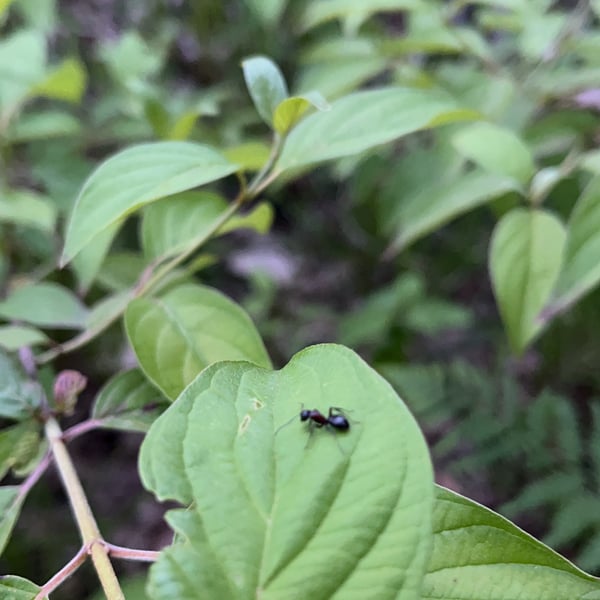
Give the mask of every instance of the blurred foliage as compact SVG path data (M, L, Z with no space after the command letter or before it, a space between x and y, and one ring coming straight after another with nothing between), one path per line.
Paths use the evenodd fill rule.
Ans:
M141 3L11 0L0 2L0 283L5 300L0 303L0 344L11 352L25 344L50 351L71 338L66 331L110 327L128 301L121 294L137 282L148 264L143 233L167 217L156 205L99 237L64 270L57 269L66 222L83 182L100 161L127 145L138 142L191 140L220 146L227 157L252 173L268 161L270 138L245 89L241 62L262 53L280 65L295 99L292 114L324 105L310 93L318 90L328 103L360 88L396 85L424 91L443 90L463 106L464 118L482 117L480 123L452 123L341 159L310 174L287 172L268 192L270 204L258 205L228 235L211 240L207 251L165 284L197 278L239 297L253 317L276 364L310 343L335 340L357 348L394 382L433 439L440 472L449 473L467 493L490 489L489 504L505 503L507 513L527 515L523 524L544 528L532 510L542 508L550 523L547 539L595 570L600 524L587 514L598 514L597 454L599 378L598 293L588 294L600 279L593 227L598 191L589 181L600 173L597 145L600 122L600 6L597 2L481 0L370 2L359 0L257 0ZM555 289L523 307L520 287L494 304L493 291L502 287L502 268L487 270L491 231L518 207L550 212L571 226L562 242L560 226L546 235L571 258ZM126 344L115 325L105 335L70 356L100 388L108 378L129 367ZM236 191L229 178L210 191L216 207ZM579 264L569 245L591 238L586 264ZM12 564L21 554L15 541L3 558L14 572L27 572L27 566ZM8 456L5 468L24 463ZM278 121L286 132L288 112ZM546 320L533 321L544 307ZM516 310L517 326L508 323Z

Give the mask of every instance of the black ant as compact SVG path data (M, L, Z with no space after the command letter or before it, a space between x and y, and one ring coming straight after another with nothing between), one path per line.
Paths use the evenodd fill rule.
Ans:
M350 424L348 419L340 408L330 406L327 418L319 410L315 409L310 410L306 409L301 410L300 415L300 420L303 422L309 421L309 429L315 428L329 427L336 431L343 432L350 430Z

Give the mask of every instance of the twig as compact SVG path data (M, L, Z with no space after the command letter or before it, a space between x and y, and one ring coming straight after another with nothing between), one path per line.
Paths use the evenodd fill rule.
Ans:
M161 553L157 551L141 550L124 547L104 542L104 544L109 551L110 555L116 558L120 558L129 560L145 562L155 562Z
M67 443L80 436L90 431L100 428L102 425L102 419L88 419L84 421L67 429L62 433L62 437L63 441Z
M42 600L57 588L68 578L85 562L90 551L88 546L84 545L70 561L47 582L41 587L40 592L36 595L35 600Z

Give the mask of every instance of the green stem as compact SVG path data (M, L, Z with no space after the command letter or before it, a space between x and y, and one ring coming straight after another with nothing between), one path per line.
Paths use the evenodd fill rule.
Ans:
M63 441L60 427L54 418L50 417L46 422L45 427L46 436L48 440L80 532L84 547L88 549L90 555L107 600L125 600L124 596L109 558L109 551L105 545L102 537L69 454Z
M285 138L276 133L275 136L270 155L266 163L249 184L246 194L246 199L254 198L274 178L271 172L272 169L280 155Z

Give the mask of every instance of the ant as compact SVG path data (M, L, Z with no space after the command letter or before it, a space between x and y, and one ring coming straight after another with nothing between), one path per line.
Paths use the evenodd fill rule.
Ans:
M350 430L350 424L348 419L340 408L334 407L330 407L327 417L320 412L319 410L315 409L310 410L306 409L301 410L300 415L300 420L303 422L309 421L309 428L311 432L314 427L318 428L329 427L336 431L343 432Z

